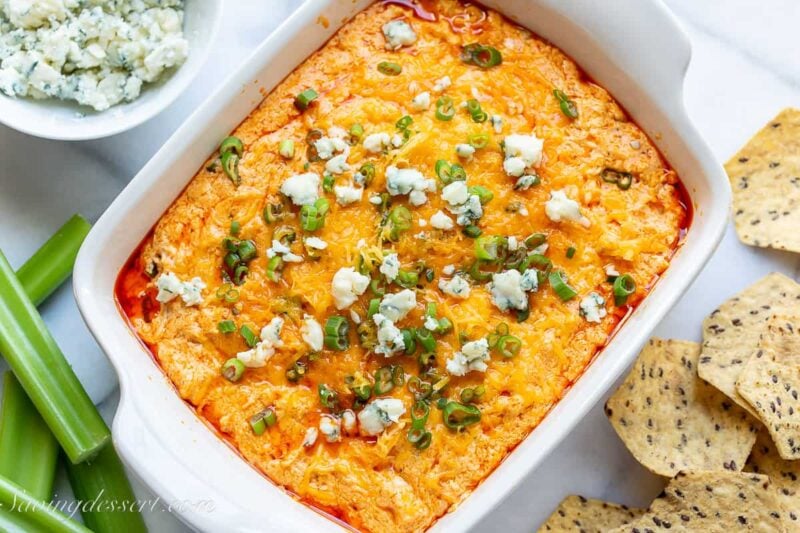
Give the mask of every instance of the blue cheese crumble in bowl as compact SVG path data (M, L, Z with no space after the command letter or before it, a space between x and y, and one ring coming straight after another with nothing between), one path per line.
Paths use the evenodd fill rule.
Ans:
M152 117L174 100L193 78L206 58L221 18L221 0L0 0L0 121L20 131L47 138L76 140L103 137L129 129Z

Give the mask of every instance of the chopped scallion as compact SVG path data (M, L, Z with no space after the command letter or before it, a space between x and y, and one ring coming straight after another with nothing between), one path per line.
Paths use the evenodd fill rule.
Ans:
M453 101L449 96L442 96L437 99L436 105L436 109L435 114L436 118L442 121L451 121L455 114L455 109Z
M383 61L377 64L378 71L385 75L390 76L395 76L399 75L402 71L402 66L396 63L392 62Z
M226 334L235 332L236 328L235 323L231 320L223 320L218 323L218 329L220 333Z
M330 349L340 351L347 349L349 346L349 340L348 336L349 328L349 324L345 318L341 316L335 315L327 319L324 329L324 345Z
M318 93L314 89L310 88L301 92L297 95L295 99L294 104L297 109L301 111L305 111L310 106L312 102L318 98Z
M222 367L221 372L224 378L231 382L238 382L243 377L246 368L243 362L237 358L234 357L227 360Z
M636 285L632 276L628 274L621 275L616 278L613 284L613 291L615 300L615 304L618 308L624 306L627 302L628 297L636 291Z
M568 301L577 295L577 292L571 287L567 283L563 277L563 273L558 271L553 271L548 275L549 282L554 291L562 301Z
M562 91L558 89L554 89L553 93L559 102L560 107L563 114L569 118L574 119L578 118L578 110L576 104Z

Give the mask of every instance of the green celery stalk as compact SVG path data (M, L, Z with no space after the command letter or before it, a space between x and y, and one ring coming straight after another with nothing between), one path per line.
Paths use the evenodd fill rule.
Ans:
M91 228L90 224L80 214L75 214L21 267L17 271L16 275L31 301L37 306L43 301L71 275L75 259L82 243Z
M24 488L32 497L44 501L51 501L59 448L58 444L49 429L36 410L12 372L6 372L4 377L2 406L0 410L0 474Z
M81 462L97 454L110 438L109 430L50 334L44 322L25 292L4 254L0 250L0 352L6 360L25 391L72 463Z
M121 462L112 444L108 444L95 458L79 464L67 464L68 477L76 499L82 502L97 502L96 505L81 505L81 513L85 524L95 533L146 533L147 529L138 508L134 494Z
M11 524L15 525L19 524L23 527L22 531L28 532L35 531L45 531L51 533L92 533L91 530L72 520L49 505L32 496L21 487L4 477L0 476L0 503L5 510L16 511L7 515L12 515Z

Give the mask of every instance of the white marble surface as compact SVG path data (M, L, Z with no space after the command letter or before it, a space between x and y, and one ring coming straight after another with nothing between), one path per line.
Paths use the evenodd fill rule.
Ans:
M78 210L94 220L171 133L224 76L298 4L298 0L241 0L228 3L222 31L210 60L191 89L159 117L131 131L109 139L80 143L61 143L31 138L0 126L0 245L14 265L20 265L69 215ZM667 0L692 39L694 54L686 84L686 101L690 114L720 160L725 161L757 129L785 106L800 106L800 63L796 35L800 14L800 4L795 0ZM661 489L662 481L641 468L621 445L598 405L542 466L478 527L478 531L524 532L535 528L565 494L575 493L643 506ZM661 336L700 339L700 320L722 300L774 269L798 277L798 256L749 248L739 243L731 227L712 261L655 333ZM109 417L114 415L116 381L109 365L81 322L69 287L65 287L42 308L45 319L92 396ZM163 508L157 507L145 517L153 532L187 531ZM69 490L62 477L59 484L62 496L68 497ZM152 497L139 485L136 492L143 498Z

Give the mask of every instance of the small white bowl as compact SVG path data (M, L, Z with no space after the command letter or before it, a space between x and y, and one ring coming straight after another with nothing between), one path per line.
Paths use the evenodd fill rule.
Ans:
M165 109L181 94L195 77L206 60L219 29L222 18L223 0L185 0L184 35L189 43L189 54L185 63L174 71L165 73L162 80L154 84L145 85L139 98L132 102L118 105L101 112L95 112L89 107L55 99L37 100L25 97L9 97L0 91L0 122L18 131L39 137L57 140L86 140L107 137L130 129L150 119Z

